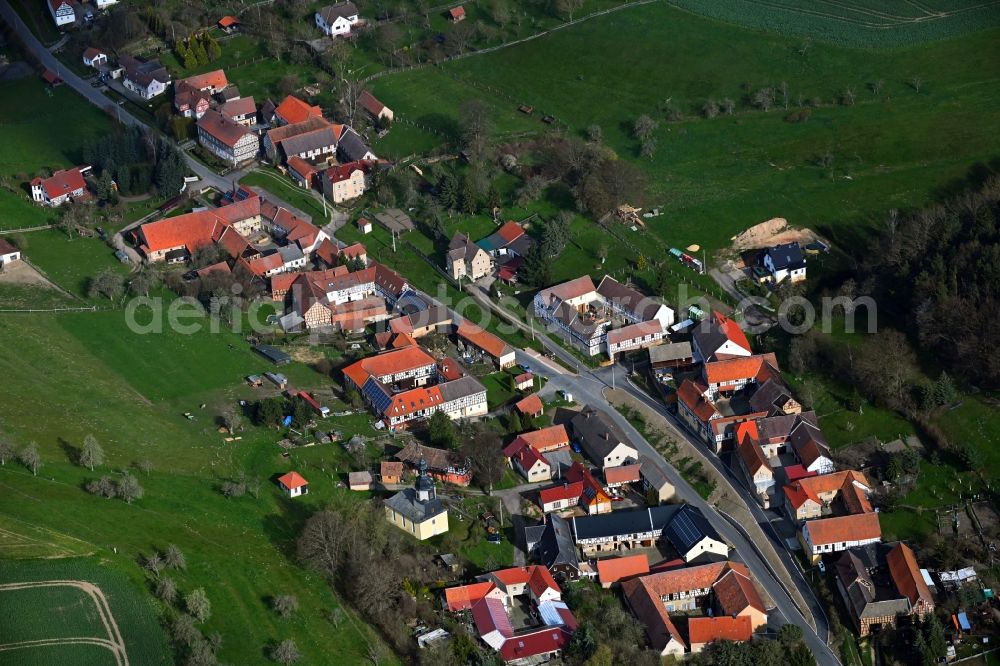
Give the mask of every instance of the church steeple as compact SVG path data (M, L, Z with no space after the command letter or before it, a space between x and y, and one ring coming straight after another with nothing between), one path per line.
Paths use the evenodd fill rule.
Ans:
M417 500L421 502L428 502L436 497L435 483L427 471L427 464L425 459L421 458L418 464L418 475L415 482L415 487Z

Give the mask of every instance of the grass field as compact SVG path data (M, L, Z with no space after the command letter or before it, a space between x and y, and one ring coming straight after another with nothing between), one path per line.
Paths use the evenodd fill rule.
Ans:
M111 124L107 116L81 98L65 85L54 89L51 96L46 93L47 87L35 77L0 84L0 140L6 148L0 153L0 177L17 190L17 194L0 187L0 228L10 229L34 226L52 222L54 211L31 204L26 182L42 168L57 169L70 167L81 162L83 145L88 139L110 130Z
M80 581L96 585L104 596L121 636L131 663L164 666L171 663L164 633L157 622L155 606L135 583L97 558L72 558L60 560L12 561L0 559L0 584L55 580ZM82 590L71 587L55 587L0 591L0 644L20 641L77 637L111 639L101 620L95 601ZM2 653L16 656L15 660L7 663L58 663L105 664L110 653L104 648L104 655L89 646L68 645L37 652L35 647ZM64 661L46 661L57 656Z
M7 386L0 399L4 433L20 446L36 440L45 464L37 478L11 462L0 469L0 493L18 500L0 503L0 528L15 534L19 543L32 539L34 555L44 551L45 536L23 525L38 525L59 536L52 548L62 553L73 547L95 552L136 584L145 585L136 558L174 541L188 556L188 571L175 575L182 592L204 586L215 609L205 631L219 631L225 638L219 657L228 663L263 664L269 642L292 637L309 663L351 663L363 660L366 642L374 639L365 625L352 617L335 630L323 613L341 605L325 583L292 563L294 540L307 513L331 499L343 502L361 501L336 486L346 466L340 447L315 447L302 454L327 453L324 462L314 462L308 456L283 458L276 444L279 433L249 427L238 444L224 444L212 421L219 405L260 394L239 385L238 364L264 369L264 364L240 349L238 362L226 357L235 353L201 338L197 346L130 335L109 316L92 321L49 315L0 316L0 346L19 350L0 359ZM133 505L91 497L81 487L99 474L109 474L144 458L153 462L154 470L140 479L147 496ZM288 503L270 481L274 476L293 468L301 469L314 486L304 502ZM241 470L264 481L260 498L224 499L217 486ZM92 431L108 456L106 466L92 473L70 463L84 436ZM292 620L282 620L265 604L268 596L295 593L303 610ZM167 395L196 413L196 421L185 421L171 401L149 402L133 386ZM368 430L367 421L330 419L326 424L349 435ZM282 370L304 379L312 376L317 387L330 381L295 363ZM193 379L175 378L176 388L155 376L176 367L188 369ZM146 358L146 365L132 365L115 357L119 352L134 362ZM198 402L209 402L206 411L197 410ZM112 340L115 329L123 339ZM11 566L0 562L0 572Z
M918 3L905 0L844 0L817 2L801 0L671 0L671 4L692 12L753 28L861 47L881 47L908 44L966 33L1000 24L1000 14L997 3L972 0L934 0Z
M653 231L671 245L701 244L711 250L725 246L734 233L770 217L784 216L794 224L814 226L846 243L855 238L850 232L867 227L888 208L920 204L967 172L972 164L996 158L1000 140L990 129L1000 122L994 71L1000 49L995 29L920 46L872 52L817 42L800 55L801 40L756 32L699 17L659 3L613 13L498 52L376 79L370 87L398 116L452 135L461 102L477 97L489 103L499 133L543 131L539 116L552 113L570 132L582 134L590 124L600 124L607 144L623 158L634 160L649 174L650 205L663 207L666 214L652 223ZM778 86L787 81L792 109L801 95L807 101L818 97L820 104L805 123L787 123L781 99L769 113L750 108L744 87ZM655 158L640 160L630 127L641 113L660 119ZM706 99L736 99L736 115L704 119L698 114ZM686 116L681 122L668 122L658 108L667 99ZM846 87L853 87L858 101L850 107L838 103ZM817 158L828 151L833 157L833 169L817 167ZM627 53L628 57L591 57L596 43L604 54ZM536 107L533 117L518 113L521 102ZM917 75L924 81L919 93L907 83ZM877 97L868 86L879 79L885 82Z

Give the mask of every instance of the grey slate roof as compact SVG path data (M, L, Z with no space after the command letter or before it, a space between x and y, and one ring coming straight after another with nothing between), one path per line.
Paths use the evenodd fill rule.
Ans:
M672 485L662 467L654 460L642 454L639 459L640 465L640 475L649 485L658 490L666 485Z
M604 458L620 443L636 449L621 429L608 415L587 405L582 411L570 421L573 435L579 442L585 454L596 463L603 463Z
M436 497L426 502L418 501L415 488L406 488L384 501L386 505L413 522L420 523L447 512L440 500Z
M469 375L447 382L438 385L438 388L445 402L459 399L479 393L485 393L486 389L476 378Z
M606 299L627 312L633 313L645 321L653 318L661 304L652 298L633 288L619 282L610 276L604 276L597 288L598 293Z
M664 505L660 506L629 510L614 511L610 513L575 517L571 520L575 541L613 537L620 537L625 535L648 532L661 533L681 507L681 505Z
M301 259L304 257L302 250L298 245L293 244L293 245L284 246L278 249L284 263L287 263Z
M341 161L346 162L359 161L364 159L370 150L361 137L352 129L348 128L344 132L341 137L340 141L337 145L337 154Z
M570 566L578 570L579 564L571 526L566 520L556 514L550 514L547 524L540 526L542 531L534 533L535 550L541 563L550 569L556 565ZM536 528L526 528L526 542L529 535L527 530Z
M687 341L682 342L659 345L649 348L650 363L664 363L674 361L693 359L693 355L691 343Z
M345 2L323 7L317 11L327 24L332 24L338 18L348 18L359 15L356 5L352 2Z
M750 397L749 402L752 411L757 412L766 412L770 415L776 415L780 413L783 406L791 397L791 392L783 383L776 379L771 378L758 387L754 394Z
M286 156L297 155L330 147L336 147L337 143L335 135L332 127L324 127L319 129L289 137L281 141L280 145Z
M482 251L469 237L457 231L450 242L448 254L452 261L470 261L475 257L477 253Z
M806 264L800 247L797 243L793 242L771 247L765 252L770 256L776 270L800 268Z

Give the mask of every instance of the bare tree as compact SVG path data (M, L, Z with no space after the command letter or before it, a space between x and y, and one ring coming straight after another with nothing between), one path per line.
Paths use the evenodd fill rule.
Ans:
M79 464L86 467L92 472L95 466L101 466L104 462L104 452L97 440L91 433L85 436L78 460Z
M154 466L153 462L147 458L144 458L137 462L136 466L143 474L147 475L153 470Z
M162 601L168 604L173 604L177 597L178 592L176 585L172 579L168 577L164 577L158 581L155 590L155 595Z
M587 130L589 140L595 143L600 143L603 139L603 132L601 126L598 124L591 124Z
M273 600L272 605L275 611L281 616L287 618L299 610L299 603L296 596L292 595L278 595Z
M655 154L657 145L655 138L651 137L642 141L640 149L640 157L651 159Z
M12 459L15 455L15 449L13 445L9 440L2 436L0 436L0 465L5 465L8 459Z
M640 141L644 141L650 138L659 124L650 117L649 115L643 114L636 119L633 125L633 133Z
M142 565L143 569L155 577L158 578L164 567L163 561L159 554L155 553L144 558Z
M733 115L735 107L734 101L730 98L727 97L722 100L721 105L723 110L726 115Z
M754 105L766 112L768 112L774 103L774 89L770 87L765 87L759 89L753 93L751 100Z
M337 575L343 560L344 545L348 536L346 527L340 514L329 511L320 511L315 513L307 520L297 544L299 559L310 568L331 579Z
M118 495L129 504L136 500L141 499L144 494L144 490L138 482L135 476L124 470L118 483Z
M703 106L702 111L705 117L709 119L714 118L719 114L719 106L717 102L713 99L709 99Z
M477 424L467 438L467 443L463 448L463 452L470 461L478 483L484 487L492 494L493 487L502 478L506 463L502 453L501 439L496 432L481 424Z
M173 544L169 544L164 554L164 561L167 566L173 569L177 569L182 570L186 569L186 559L179 547Z
M197 588L184 597L185 609L200 623L207 621L211 615L211 604L203 588Z
M847 86L844 90L842 95L843 103L847 106L853 106L856 99L856 95L854 90L852 86Z
M287 639L276 645L271 651L270 657L273 661L287 666L296 663L301 659L301 655L294 640Z
M34 476L37 476L38 471L42 465L41 458L37 444L32 442L20 452L19 459L22 464L31 471Z
M220 417L224 426L231 434L235 434L242 426L242 417L236 408L231 405L227 405L222 411Z
M870 85L871 89L874 95L879 96L884 86L884 80L880 78L873 81Z
M480 99L473 99L462 104L459 114L459 124L463 146L473 160L477 161L485 155L493 130L493 124L487 104Z
M786 81L782 81L779 87L783 100L783 105L786 110L789 108L789 94L788 85Z
M909 83L916 93L920 93L923 83L921 76L914 76L910 79Z
M118 493L118 489L117 485L111 477L107 476L103 476L99 479L90 481L86 486L87 492L109 499L116 497Z

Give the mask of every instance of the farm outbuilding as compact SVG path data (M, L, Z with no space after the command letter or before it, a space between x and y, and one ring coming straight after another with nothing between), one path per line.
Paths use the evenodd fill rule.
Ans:
M293 498L303 495L308 494L308 483L297 471L290 471L277 479L278 484L285 492L288 496Z
M254 350L261 355L270 360L276 365L285 365L291 362L291 356L288 354L269 345L261 344L254 347Z
M373 478L370 472L366 471L361 471L357 472L350 472L348 476L349 486L350 490L355 491L366 491L371 489L373 481Z

